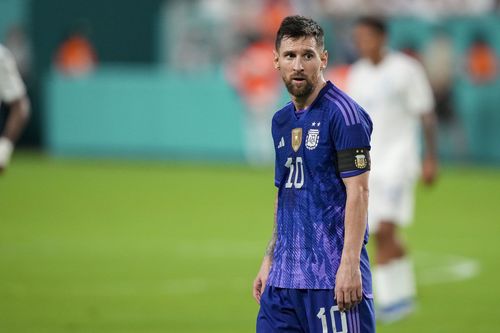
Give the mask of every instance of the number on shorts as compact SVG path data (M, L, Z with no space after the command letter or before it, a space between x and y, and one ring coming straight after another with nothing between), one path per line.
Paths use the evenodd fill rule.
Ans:
M345 312L343 312L339 311L338 306L332 306L330 309L330 313L331 321L333 329L333 333L348 333L346 316ZM317 315L317 317L321 320L322 328L322 333L328 333L327 320L326 316L325 309L324 307L321 307ZM335 312L337 312L340 314L341 322L341 330L338 330L336 326L335 319Z

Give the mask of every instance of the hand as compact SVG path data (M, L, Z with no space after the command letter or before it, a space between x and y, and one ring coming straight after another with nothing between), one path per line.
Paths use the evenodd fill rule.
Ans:
M424 183L424 184L429 186L433 184L435 181L437 177L438 168L438 164L436 158L432 156L426 156L423 161L422 172L422 179Z
M362 298L362 282L359 264L359 260L350 262L342 260L336 276L335 294L335 298L340 311L346 311L361 302Z
M263 293L265 288L269 273L271 265L271 259L267 256L265 256L262 263L261 267L253 283L253 296L259 305L260 303L261 296Z

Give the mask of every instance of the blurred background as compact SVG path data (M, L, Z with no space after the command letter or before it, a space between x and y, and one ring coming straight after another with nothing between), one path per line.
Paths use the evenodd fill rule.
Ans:
M253 332L257 306L251 298L251 285L272 230L273 198L273 148L270 135L270 120L274 111L289 99L271 63L275 32L284 16L298 13L316 18L323 26L330 58L326 77L342 88L350 65L357 59L350 30L356 17L365 13L388 16L391 47L408 53L423 63L435 93L439 123L439 153L442 165L440 181L433 189L418 188L416 223L405 232L416 259L420 298L418 312L405 322L378 327L380 332L455 332L473 328L479 332L496 332L500 326L498 274L499 247L495 236L500 232L500 82L498 72L500 48L500 13L498 0L343 1L337 0L167 0L123 1L0 0L0 42L13 52L32 103L32 116L7 173L0 177L0 332ZM9 111L2 105L0 127Z

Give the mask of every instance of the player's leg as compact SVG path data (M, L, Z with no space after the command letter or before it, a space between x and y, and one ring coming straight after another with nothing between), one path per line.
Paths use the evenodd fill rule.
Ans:
M378 317L380 321L389 322L399 320L411 313L414 309L414 300L416 293L415 281L412 262L408 256L405 255L406 251L402 243L398 238L395 224L388 222L382 222L379 227L379 231L375 234L377 257L377 264L374 270L374 287L378 308Z
M257 318L256 329L256 333L305 333L302 328L299 322L290 299L290 289L277 288L268 285L265 289L260 302L260 307Z
M374 236L376 256L376 265L383 265L387 264L393 260L404 257L406 253L406 249L404 243L399 237L396 223L393 221L384 220L379 222L377 230L373 235Z
M374 200L379 202L378 213L373 217L378 219L372 231L375 240L376 264L374 271L374 289L376 297L378 311L377 318L382 321L388 322L401 319L413 311L416 288L412 260L407 256L405 245L398 235L398 225L407 224L411 219L413 208L413 183L403 183L396 186L387 187L379 194L381 198Z
M300 323L305 329L306 333L375 333L375 320L373 300L364 296L362 302L348 311L344 312L339 311L336 303L334 299L334 294L333 290L295 290L292 298Z

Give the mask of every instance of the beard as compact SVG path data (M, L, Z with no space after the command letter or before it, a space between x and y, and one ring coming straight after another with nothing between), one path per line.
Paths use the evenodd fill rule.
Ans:
M304 81L303 85L299 87L294 84L293 79L287 80L284 77L283 80L288 91L292 96L299 98L303 98L309 96L313 91L315 87L311 81L304 77L303 76Z

